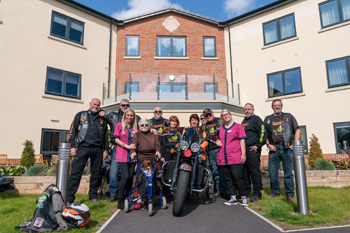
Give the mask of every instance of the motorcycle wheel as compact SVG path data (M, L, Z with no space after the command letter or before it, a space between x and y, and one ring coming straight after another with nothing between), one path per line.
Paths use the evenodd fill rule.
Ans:
M183 206L187 195L188 187L190 179L190 172L180 170L177 182L177 187L174 195L173 208L172 213L173 211L173 216L180 216L182 212Z
M163 195L162 200L161 210L162 209L166 209L167 207L167 201L165 197Z
M129 212L129 200L127 197L124 201L124 212L127 213Z
M152 216L153 212L153 203L149 203L148 206L148 215L151 216Z

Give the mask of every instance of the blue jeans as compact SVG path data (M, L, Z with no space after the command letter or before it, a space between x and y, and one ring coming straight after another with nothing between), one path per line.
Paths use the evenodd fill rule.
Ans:
M111 164L109 171L109 186L110 196L117 196L119 181L119 177L120 169L118 164L116 161L116 151L117 145L115 145L113 149L112 155Z
M209 154L209 158L210 168L212 172L215 185L214 187L218 186L219 192L223 194L229 194L229 191L222 172L219 168L217 164L217 153L219 149L215 149L213 150L209 150L208 152ZM215 187L214 189L216 189Z
M270 177L271 194L276 196L280 196L280 189L278 175L279 170L280 166L280 161L282 161L283 168L284 174L284 180L285 192L287 197L294 197L294 179L292 171L293 171L293 152L290 148L286 148L282 145L276 145L276 152L269 151L268 169Z

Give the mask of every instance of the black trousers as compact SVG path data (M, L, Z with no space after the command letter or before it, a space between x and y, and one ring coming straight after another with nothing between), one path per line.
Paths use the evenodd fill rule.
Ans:
M253 188L254 192L253 195L256 196L260 197L262 196L261 192L262 188L262 177L260 167L260 153L259 149L257 152L252 151L251 152L249 147L247 147L246 150L246 157L247 159L244 165L244 177L246 185L247 195L252 193L251 192L251 184L253 184Z
M236 189L237 187L239 193L242 197L246 195L241 195L246 193L246 186L245 186L243 165L241 164L233 164L231 165L220 165L223 174L231 196L236 195Z
M119 183L118 192L118 199L124 199L124 197L129 195L129 192L132 187L134 171L135 169L135 163L122 162L118 162L119 167L121 172L121 179Z
M99 188L101 184L101 170L103 159L103 149L99 147L78 147L75 157L72 162L72 169L69 178L68 182L67 201L73 203L75 199L75 193L77 192L84 169L89 158L91 163L91 173L89 195L90 200L98 197L97 193Z

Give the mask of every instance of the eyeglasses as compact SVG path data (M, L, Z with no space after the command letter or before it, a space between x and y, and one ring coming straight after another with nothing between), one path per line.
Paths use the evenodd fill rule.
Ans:
M281 107L283 105L273 105L273 107Z
M148 127L150 125L146 124L142 124L139 126L144 127Z
M162 111L154 111L154 113L162 113Z
M232 114L227 114L229 113L222 115L222 117L229 116Z
M213 114L209 113L207 114L205 114L205 118L209 117Z
M205 118L200 118L200 120L205 120Z
M122 107L129 107L131 105L127 104L121 104Z

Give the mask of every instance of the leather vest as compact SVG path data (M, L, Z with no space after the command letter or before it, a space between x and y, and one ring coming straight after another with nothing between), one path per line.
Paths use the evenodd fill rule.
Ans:
M287 113L282 113L282 123L283 139L283 143L285 148L287 148L292 144L293 136L293 128L291 114ZM267 137L269 140L269 142L273 144L274 143L272 139L272 120L273 114L266 117Z
M82 111L80 116L80 120L78 130L78 134L76 140L77 144L79 144L83 142L85 138L86 134L88 130L89 125L88 118L88 111ZM103 144L103 126L104 120L103 118L98 116L99 118L100 128L99 133L100 131L100 142L102 146Z

